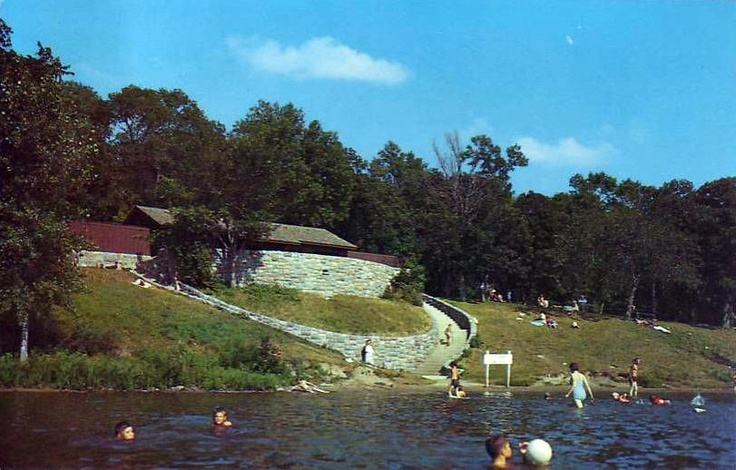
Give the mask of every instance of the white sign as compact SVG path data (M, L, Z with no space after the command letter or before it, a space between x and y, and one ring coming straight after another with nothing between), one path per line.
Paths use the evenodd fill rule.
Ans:
M495 354L486 353L484 356L484 365L498 365L513 364L513 358L512 354Z
M506 383L507 389L510 385L510 368L513 361L513 357L511 351L509 351L505 354L491 354L487 350L483 357L483 362L485 366L486 384L486 388L490 387L489 386L489 371L490 365L507 365Z

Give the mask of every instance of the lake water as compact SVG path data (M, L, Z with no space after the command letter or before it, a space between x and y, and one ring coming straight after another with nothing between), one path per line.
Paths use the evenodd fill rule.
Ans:
M550 469L624 468L736 468L736 398L733 393L705 393L707 413L693 413L688 402L695 394L670 395L672 405L620 404L607 397L579 411L567 400L544 401L539 392L519 391L477 392L466 400L448 400L442 391L348 390L329 394L277 393L216 394L212 393L54 393L0 392L0 468L146 468L425 469L486 469L490 462L483 445L489 435L505 431L514 444L540 436L552 444L554 455ZM213 431L209 416L214 405L225 405L235 426L221 433ZM137 439L131 443L115 442L111 436L115 422L125 419L136 425Z

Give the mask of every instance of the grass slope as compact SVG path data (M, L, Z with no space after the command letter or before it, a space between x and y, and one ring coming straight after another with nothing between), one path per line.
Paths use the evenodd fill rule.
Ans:
M226 313L161 289L143 289L132 284L133 276L123 271L84 269L87 291L76 296L74 311L55 310L56 338L62 350L54 355L32 354L31 366L20 368L11 355L0 357L0 382L6 386L73 388L141 388L182 386L212 389L266 389L294 381L293 372L300 378L325 379L329 369L341 368L350 375L353 371L338 354L262 325ZM731 385L731 373L727 365L736 363L736 332L732 330L709 330L676 323L661 323L672 332L667 334L614 318L594 316L577 320L581 328L572 330L569 318L558 318L558 329L531 326L534 313L521 317L519 306L493 303L478 304L452 302L478 319L478 340L461 361L465 380L485 382L482 353L513 351L512 385L525 386L542 382L563 384L570 362L578 362L585 373L622 383L632 358L642 357L641 382L648 387L724 388ZM415 334L429 330L430 320L420 309L387 301L342 297L326 300L289 290L257 287L242 290L216 292L219 297L250 310L339 332L398 336ZM505 366L492 366L491 384L505 385ZM257 364L265 358L274 361Z
M290 289L267 286L253 285L240 289L221 289L210 293L224 301L250 311L256 312L283 320L335 332L363 335L396 336L409 336L423 334L431 329L431 320L420 307L401 302L395 302L383 299L362 298L350 296L338 296L328 299Z
M682 387L721 388L732 384L732 376L727 364L736 364L736 330L695 328L681 323L660 322L660 325L670 330L669 334L619 319L592 315L578 319L579 329L571 328L572 320L566 317L555 317L560 325L555 329L530 325L530 321L536 318L536 314L517 305L492 303L478 304L452 302L478 319L478 337L482 344L471 350L470 356L462 360L466 378L485 382L485 369L482 363L482 354L488 349L492 354L512 351L514 360L511 370L511 385L532 385L545 378L551 383L560 382L559 378L568 374L568 363L577 362L585 373L623 383L633 357L640 357L644 363L640 366L641 384L647 387ZM506 384L506 366L492 366L490 370L491 383ZM519 312L527 312L523 317Z
M263 338L272 338L280 344L286 357L333 363L343 362L340 356L325 349L296 339L292 336L251 321L239 318L203 304L156 288L144 289L132 284L134 278L129 272L95 269L85 269L84 274L87 290L76 298L76 312L58 311L56 315L66 344L76 344L94 349L96 344L106 352L123 357L139 354L146 349L167 349L185 345L202 352L223 351L232 345L247 345L256 346Z

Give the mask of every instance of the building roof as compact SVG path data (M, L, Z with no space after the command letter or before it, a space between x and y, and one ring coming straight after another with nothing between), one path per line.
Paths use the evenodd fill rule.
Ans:
M174 220L168 209L136 205L132 212L139 211L150 218L154 222L160 226L172 224Z
M270 225L272 229L264 241L271 243L278 243L298 245L315 245L344 248L350 250L356 250L357 246L339 237L326 229L274 223Z
M270 232L260 242L291 245L307 245L342 248L348 250L357 250L357 246L343 239L326 229L311 227L272 223ZM170 225L174 222L173 217L168 209L136 205L125 221L141 222L134 216L143 214L158 226Z

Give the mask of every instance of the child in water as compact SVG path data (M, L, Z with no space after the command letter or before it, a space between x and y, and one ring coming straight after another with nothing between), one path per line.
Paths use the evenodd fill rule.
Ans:
M232 422L228 418L227 412L224 408L220 406L216 406L213 410L213 426L219 426L228 427L232 426Z
M513 455L513 451L509 441L505 435L499 434L486 440L485 445L487 451L492 461L491 468L496 469L506 469L509 461ZM519 445L520 452L523 458L525 458L528 446L528 442L524 442Z
M125 421L120 421L115 425L114 432L116 439L124 441L131 441L135 439L135 431L132 425Z
M671 404L671 400L670 399L666 399L655 395L651 395L650 397L650 401L652 405L667 405Z
M450 373L451 382L450 383L450 387L448 391L448 396L452 397L456 396L455 392L460 385L460 376L461 372L458 365L457 361L452 361L450 364L451 368Z

